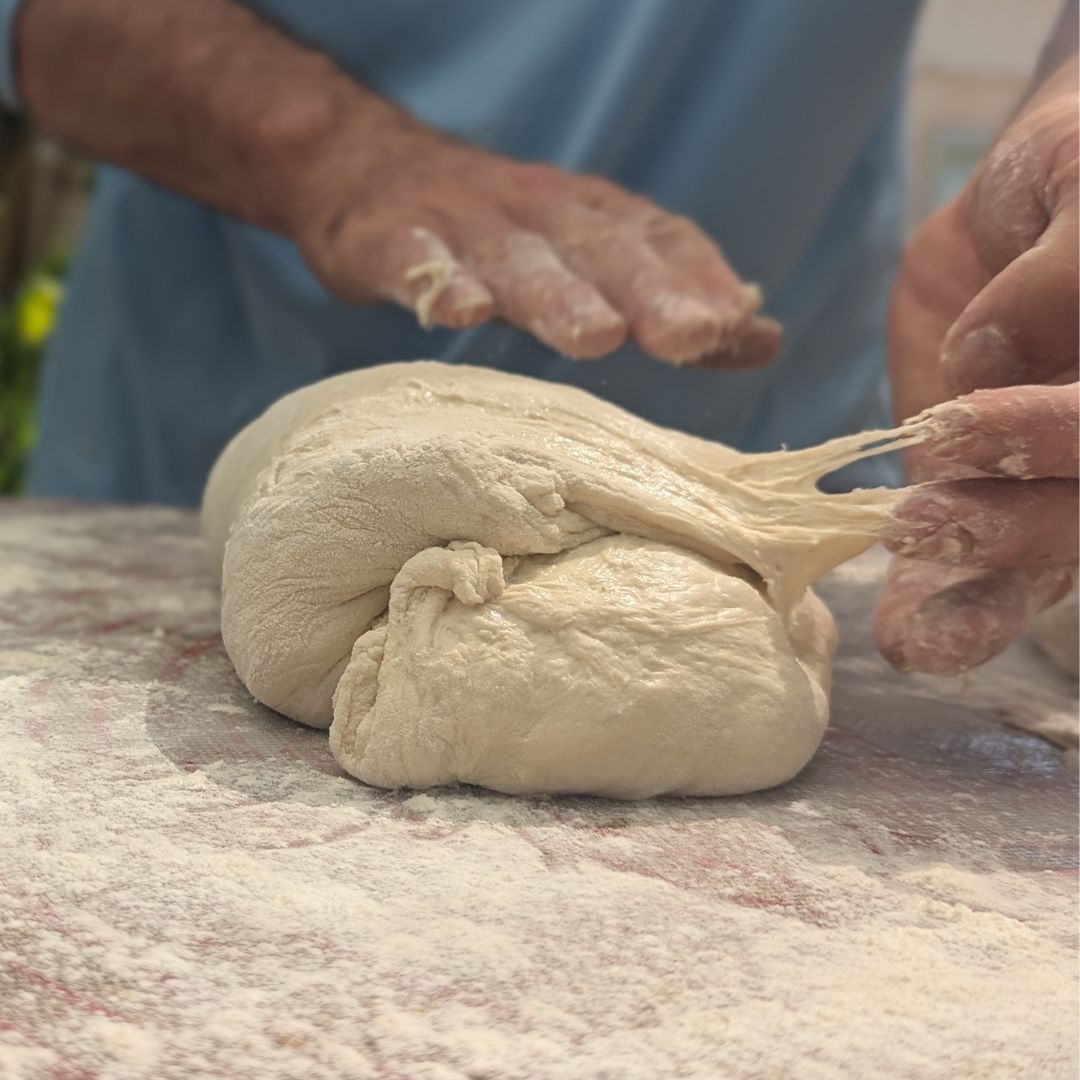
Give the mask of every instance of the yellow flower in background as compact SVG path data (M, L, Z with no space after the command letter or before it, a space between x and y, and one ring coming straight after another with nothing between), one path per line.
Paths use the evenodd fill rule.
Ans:
M19 299L16 311L16 328L19 339L25 344L32 346L39 346L49 337L54 325L57 311L63 292L60 282L54 278L42 275L37 278L24 290Z

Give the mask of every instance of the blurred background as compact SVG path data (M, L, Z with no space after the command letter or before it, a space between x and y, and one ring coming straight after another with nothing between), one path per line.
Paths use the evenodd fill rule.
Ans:
M1042 44L1058 12L1061 0L926 0L914 46L908 116L909 176L907 227L910 233L925 217L955 195L1023 93ZM34 400L40 359L62 300L65 269L79 233L92 182L92 164L44 139L17 118L0 113L0 495L18 493L34 435Z
M909 232L936 209L955 196L1025 91L1043 45L1062 7L1062 0L928 0L924 4L913 51L912 77L908 108L909 181L907 223Z

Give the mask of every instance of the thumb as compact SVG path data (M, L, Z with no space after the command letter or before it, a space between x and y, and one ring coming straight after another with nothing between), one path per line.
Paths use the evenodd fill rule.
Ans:
M961 197L961 209L979 259L991 277L956 320L943 343L942 362L945 381L954 395L978 388L1056 381L1077 362L1078 276L1078 187L1077 101L1073 80L1062 86L1058 78L1007 128Z

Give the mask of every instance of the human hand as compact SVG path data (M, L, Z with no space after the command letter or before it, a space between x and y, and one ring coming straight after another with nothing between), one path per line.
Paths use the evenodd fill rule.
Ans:
M21 95L40 128L170 189L296 241L319 280L345 302L393 300L416 312L424 324L463 329L499 317L572 357L600 357L630 337L646 351L668 361L735 367L762 363L778 351L778 324L756 315L761 293L740 281L711 240L692 224L602 179L509 160L438 133L343 71L325 53L303 46L243 5L224 0L95 0L33 0L15 29Z
M316 274L336 296L351 303L390 299L417 313L422 323L465 330L495 317L527 331L560 352L576 358L602 357L629 337L652 356L671 362L736 368L771 360L780 345L779 324L757 315L761 291L740 281L712 241L689 220L672 214L602 178L569 173L546 165L522 163L459 143L403 115L382 128L374 155L370 133L353 145L347 135L329 142L308 174L293 235Z
M982 664L1006 646L1030 617L1068 591L1077 559L1077 387L1078 340L1077 199L1077 71L1074 59L1052 76L1006 129L960 196L925 224L906 253L893 298L890 331L890 362L898 414L914 415L930 405L968 394L942 412L942 436L910 453L911 479L929 483L899 503L887 545L896 554L877 614L876 630L879 649L897 668L952 675Z
M1078 549L1078 386L1065 386L1027 386L977 391L934 410L940 434L922 449L928 475L944 477L915 490L898 505L886 546L896 554L878 613L878 646L897 668L953 675L981 664L1005 648L1031 617L1064 595L1072 582Z

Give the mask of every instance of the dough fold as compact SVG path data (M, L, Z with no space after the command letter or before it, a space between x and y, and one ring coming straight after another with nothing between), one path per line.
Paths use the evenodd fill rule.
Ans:
M479 368L414 361L336 376L287 396L241 432L224 451L209 480L203 506L203 533L222 571L222 627L225 646L243 682L259 700L303 723L329 729L332 750L347 771L376 786L421 788L462 781L512 793L585 793L632 799L661 794L734 794L782 783L809 761L827 725L828 667L835 640L831 617L807 588L816 577L873 543L894 495L881 489L827 497L814 488L818 477L852 460L925 437L929 417L895 431L850 437L805 451L750 455L651 424L579 390Z

